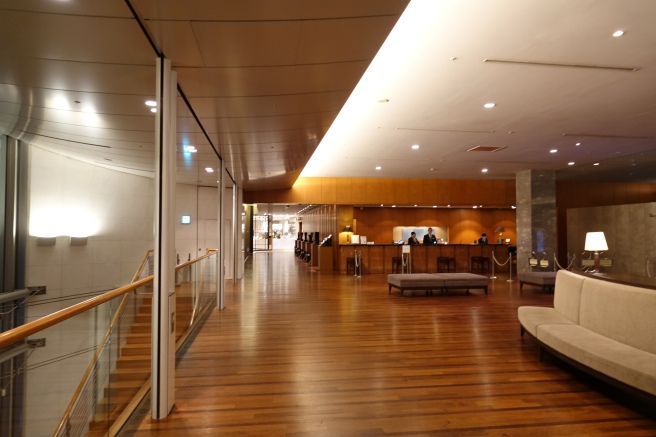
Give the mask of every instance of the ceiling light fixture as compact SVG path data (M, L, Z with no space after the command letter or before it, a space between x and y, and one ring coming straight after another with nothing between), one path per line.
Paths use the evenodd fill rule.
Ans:
M601 163L595 163L592 165L597 166L601 165L599 164Z
M571 166L575 165L575 162L569 162L568 165Z
M149 100L145 101L145 103L147 106L154 107L157 105L156 101L152 100Z
M417 144L413 145L412 144L412 149L415 150L419 149L420 146Z
M190 145L185 145L184 147L184 151L187 152L192 153L196 153L197 151L195 147L196 146Z
M556 153L559 151L556 149L552 149L551 148L550 153L554 154L552 153Z
M380 166L376 166L375 168L376 170L380 170L383 168Z
M475 205L474 204L473 209L477 209L478 207L479 206Z
M489 102L491 103L487 103L483 105L485 108L489 109L494 107L497 105L494 103Z
M578 142L574 145L579 146L582 144L579 142Z
M435 205L433 205L433 208L437 208L437 206Z
M612 35L614 37L619 37L623 35L624 35L624 31L620 30L615 31Z
M488 171L488 169L487 168L483 168L481 171L484 173L487 173Z
M214 169L210 167L208 167L204 169L209 173L215 172L214 171Z
M149 110L154 113L158 112L157 111L157 108L154 107Z

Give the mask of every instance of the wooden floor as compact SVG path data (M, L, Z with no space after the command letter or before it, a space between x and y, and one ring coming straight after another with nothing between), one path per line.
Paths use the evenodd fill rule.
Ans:
M227 309L214 311L178 365L176 404L170 417L156 422L147 417L132 421L123 435L156 436L425 436L656 436L656 422L639 413L641 407L619 402L618 394L600 383L581 374L551 356L539 363L537 344L530 336L520 337L516 307L523 305L552 305L553 295L527 285L521 294L517 282L506 282L507 276L490 281L489 296L476 289L468 296L458 291L446 296L427 296L418 291L411 297L401 297L397 290L389 295L385 274L359 277L317 272L294 257L292 252L256 253L247 263L245 278L227 292Z

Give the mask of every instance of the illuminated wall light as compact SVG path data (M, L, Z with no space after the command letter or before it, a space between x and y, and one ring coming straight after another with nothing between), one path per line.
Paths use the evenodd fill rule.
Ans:
M392 205L392 208L396 208L396 205Z
M435 205L431 206L434 208L437 208L437 206Z
M29 229L30 235L45 238L53 238L59 236L68 236L78 238L83 238L97 234L100 227L98 218L86 209L75 207L62 207L60 208L46 208L33 211L30 218Z
M511 209L516 209L516 206L512 205L514 206L511 206Z

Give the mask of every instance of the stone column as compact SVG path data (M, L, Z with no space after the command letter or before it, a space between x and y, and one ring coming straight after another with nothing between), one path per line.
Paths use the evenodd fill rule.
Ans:
M517 272L529 271L528 258L531 252L535 252L538 258L546 257L549 262L548 271L553 270L553 258L557 248L557 220L555 171L527 170L516 174L516 191L517 209L516 213L517 227Z

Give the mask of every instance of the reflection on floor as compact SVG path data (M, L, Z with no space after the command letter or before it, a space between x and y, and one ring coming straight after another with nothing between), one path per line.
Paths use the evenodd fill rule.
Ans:
M133 421L124 435L149 436L246 435L340 436L437 435L456 436L511 435L515 436L586 435L623 436L656 435L656 423L618 402L618 395L600 383L569 368L553 357L539 363L536 342L529 337L520 338L516 307L523 305L552 305L553 295L527 286L521 294L517 282L507 282L507 276L491 280L488 297L480 290L445 295L401 297L398 293L388 294L386 275L352 276L317 272L288 252L261 252L249 258L244 279L226 290L227 308L214 311L178 365L176 404L170 417L157 422L146 417Z

